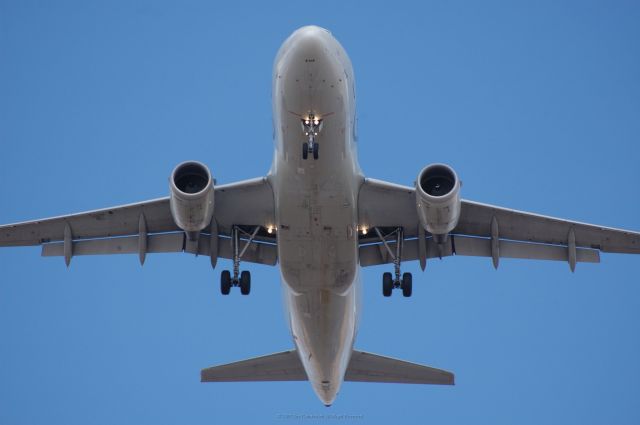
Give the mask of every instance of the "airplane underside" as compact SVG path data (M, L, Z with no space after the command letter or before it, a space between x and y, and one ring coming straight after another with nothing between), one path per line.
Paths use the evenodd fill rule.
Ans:
M640 233L550 217L462 199L460 178L447 164L429 164L418 173L413 188L365 177L357 161L356 102L353 68L345 50L327 30L310 25L297 30L282 44L274 63L272 100L275 150L272 168L266 176L218 186L208 166L192 160L179 164L170 175L168 197L92 211L0 226L0 246L42 246L42 256L63 257L67 267L76 255L135 254L143 265L147 255L158 253L189 253L208 259L215 269L219 258L230 259L233 267L220 273L220 292L227 297L235 287L245 296L251 293L251 273L241 269L241 262L280 267L285 306L295 349L205 369L201 373L202 382L259 381L308 381L324 405L332 404L344 381L454 385L453 373L354 349L361 306L360 267L388 265L380 281L384 298L400 291L404 297L412 297L412 274L400 272L403 261L418 261L423 271L429 259L472 256L489 258L496 270L503 258L564 261L573 272L579 263L599 263L600 252L640 254Z

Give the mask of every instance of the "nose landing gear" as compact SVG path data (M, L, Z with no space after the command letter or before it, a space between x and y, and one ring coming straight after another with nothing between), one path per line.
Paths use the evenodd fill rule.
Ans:
M303 161L307 159L310 152L313 156L314 160L317 160L319 156L319 145L315 141L315 137L319 134L323 127L323 121L312 113L309 114L301 119L301 125L304 133L308 140L302 144L302 155Z

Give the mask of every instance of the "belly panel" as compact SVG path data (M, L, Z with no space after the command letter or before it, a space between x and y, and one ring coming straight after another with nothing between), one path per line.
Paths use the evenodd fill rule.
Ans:
M338 294L326 289L316 289L297 294L292 291L286 285L285 290L289 309L291 330L296 348L314 390L326 404L331 404L340 389L351 355L357 330L357 316L360 291L359 275L357 275L344 294Z

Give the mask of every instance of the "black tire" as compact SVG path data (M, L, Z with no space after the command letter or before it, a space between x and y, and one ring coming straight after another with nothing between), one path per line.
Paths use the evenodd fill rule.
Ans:
M384 272L383 275L382 283L384 284L382 286L383 290L383 296L386 297L392 296L391 295L393 288L393 281L392 276L390 272Z
M307 143L303 143L302 148L302 156L303 160L307 160L308 156L308 147Z
M313 148L313 156L314 160L317 160L319 156L319 145L316 143L314 143Z
M228 270L224 270L221 274L221 292L223 295L227 295L230 293L231 285L231 276L229 271Z
M401 287L402 291L404 297L410 297L412 294L412 274L410 273L404 273L402 279Z
M241 272L240 281L240 286L241 294L244 295L249 295L250 291L251 283L251 279L250 272L248 271L243 271Z

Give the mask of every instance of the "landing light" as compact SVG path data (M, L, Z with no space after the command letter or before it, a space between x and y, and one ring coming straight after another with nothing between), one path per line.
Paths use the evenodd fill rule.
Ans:
M364 226L362 228L361 226L361 231L362 235L367 235L368 231L368 228Z

